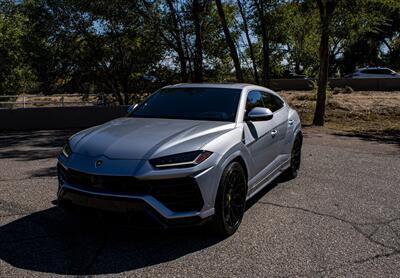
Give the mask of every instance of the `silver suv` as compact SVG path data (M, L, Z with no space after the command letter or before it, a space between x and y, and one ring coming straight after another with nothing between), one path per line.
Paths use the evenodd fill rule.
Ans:
M179 84L160 89L139 105L134 107L127 116L80 132L71 137L58 158L58 176L59 182L58 205L67 208L79 206L138 214L149 214L165 227L186 224L199 224L209 220L218 232L225 235L234 234L241 222L247 201L264 187L280 175L290 178L296 177L300 164L302 140L301 126L298 114L276 93L263 87L246 84Z

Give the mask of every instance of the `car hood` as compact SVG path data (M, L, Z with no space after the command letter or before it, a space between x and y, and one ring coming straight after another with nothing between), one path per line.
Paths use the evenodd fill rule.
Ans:
M229 122L207 121L182 120L170 119L138 118L120 118L101 125L79 132L70 139L70 143L73 153L94 157L103 155L111 159L147 159L172 154L190 151L197 150L215 138L226 132L235 128L235 124Z

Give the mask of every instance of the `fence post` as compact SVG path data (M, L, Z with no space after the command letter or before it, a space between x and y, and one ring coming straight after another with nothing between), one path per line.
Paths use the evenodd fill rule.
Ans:
M26 98L24 94L23 96L23 108L26 108L26 104L25 101L26 103Z

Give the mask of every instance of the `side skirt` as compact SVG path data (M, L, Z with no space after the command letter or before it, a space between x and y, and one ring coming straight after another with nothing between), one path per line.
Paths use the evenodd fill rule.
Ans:
M290 166L290 158L279 165L276 169L271 172L250 189L247 196L246 201L253 197L255 195L274 180L283 172Z

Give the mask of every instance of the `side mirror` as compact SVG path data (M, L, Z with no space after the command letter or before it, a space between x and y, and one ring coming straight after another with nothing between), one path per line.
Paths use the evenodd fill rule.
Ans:
M251 109L247 115L246 120L257 121L267 121L273 118L273 114L270 109L262 107L256 107L252 109Z
M132 111L139 105L137 104L133 104L135 105L130 105L127 110L128 115L132 113Z

